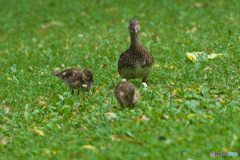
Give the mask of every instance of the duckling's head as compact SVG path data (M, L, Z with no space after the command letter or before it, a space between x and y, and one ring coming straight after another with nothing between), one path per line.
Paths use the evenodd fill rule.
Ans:
M132 18L130 21L128 29L130 33L138 34L140 30L140 26L137 20L138 19Z
M88 69L85 69L83 72L83 81L89 81L94 85L93 77L93 73L92 70Z
M134 89L136 88L128 88L127 96L129 100L130 100L133 105L138 101L137 97L139 96L137 94L139 93Z

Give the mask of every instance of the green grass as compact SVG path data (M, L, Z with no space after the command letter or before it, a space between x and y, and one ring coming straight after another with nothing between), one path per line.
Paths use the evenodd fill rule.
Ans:
M240 86L239 82L240 66L240 4L238 0L215 0L211 1L205 0L201 1L204 6L198 7L194 4L200 1L193 0L169 0L129 1L111 0L89 1L18 0L20 1L0 1L0 80L1 84L0 97L0 159L107 159L182 159L186 160L199 159L210 159L210 151L221 152L240 152ZM141 94L141 99L138 103L136 109L123 109L113 107L118 105L113 93L116 84L121 81L117 69L117 63L121 53L129 47L130 41L128 30L128 22L133 17L137 18L141 26L140 37L143 44L154 56L156 64L147 81L148 87L144 88L140 79L131 80L139 90ZM72 68L93 69L95 85L91 92L86 93L85 97L70 94L69 88L61 81L50 74L56 67L64 71L68 66ZM223 58L193 63L186 57L186 52L201 51L211 54L210 49L224 54ZM108 112L114 112L118 117L109 118ZM83 145L89 145L96 148L85 149ZM138 119L145 114L147 120ZM99 67L105 63L106 67ZM211 69L204 70L207 66ZM105 87L99 90L105 83Z

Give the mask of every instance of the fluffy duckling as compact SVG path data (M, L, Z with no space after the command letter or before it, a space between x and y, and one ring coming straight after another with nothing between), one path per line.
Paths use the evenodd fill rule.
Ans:
M74 95L74 90L72 89L77 89L78 91L78 96L79 94L79 90L83 91L84 92L91 90L94 84L93 78L93 74L92 70L88 69L83 70L83 71L80 69L68 69L58 73L52 73L52 75L61 79L67 84L70 88L71 93Z
M128 49L122 53L118 62L118 69L120 76L124 79L129 80L127 79L143 78L143 82L145 82L152 69L152 67L154 63L154 59L151 53L147 50L145 48L141 43L139 37L140 26L137 20L138 19L132 18L129 25L128 29L130 34L131 39L131 43L129 49Z
M135 86L131 83L127 82L119 82L117 86L115 90L114 89L114 94L117 100L121 106L125 106L129 107L131 106L135 106L135 105L139 100L139 92Z

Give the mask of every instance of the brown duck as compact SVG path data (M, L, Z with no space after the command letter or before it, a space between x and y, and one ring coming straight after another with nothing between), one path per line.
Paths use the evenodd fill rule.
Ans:
M90 69L86 69L82 71L81 69L68 69L58 73L52 73L52 75L61 79L65 82L65 84L69 86L70 88L71 93L74 95L74 90L72 89L77 89L78 91L78 96L79 94L79 90L83 91L84 92L91 90L94 84L93 77L93 73Z
M121 82L116 86L116 90L115 88L114 93L115 97L121 106L126 106L128 107L135 106L135 105L139 100L139 92L135 86L131 83L127 82Z
M139 36L140 26L137 20L138 19L131 19L130 22L128 29L130 34L131 40L131 44L129 48L121 54L120 58L118 62L118 69L120 76L124 79L129 80L127 79L143 78L143 82L145 82L152 69L152 67L154 63L154 59L151 53L147 50L145 48L140 41Z

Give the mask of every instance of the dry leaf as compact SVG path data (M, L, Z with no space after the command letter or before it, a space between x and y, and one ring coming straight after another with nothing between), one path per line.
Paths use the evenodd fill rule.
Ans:
M2 137L1 139L1 143L4 145L8 144L10 142L7 142L5 137Z
M83 145L82 148L94 150L96 150L96 147L91 145Z
M115 141L119 141L124 137L121 135L109 135L109 138L114 141L117 140Z
M169 116L165 114L162 115L167 119L169 118Z
M109 103L106 99L104 102L104 103L108 104Z
M215 95L215 100L217 100L221 102L224 102L221 97L220 97L217 95Z
M92 139L90 138L86 138L83 140L88 141L92 141Z
M5 113L9 113L10 109L10 106L4 109L4 111Z
M195 6L198 7L202 7L207 8L209 6L207 4L197 3L195 3Z
M89 129L85 126L83 126L82 128L83 130L87 130Z
M104 63L99 67L103 68L107 66L107 65L108 64Z
M68 141L73 145L74 145L74 142L72 140Z
M202 70L204 71L210 69L211 71L211 68L209 67L207 67Z
M142 115L142 117L141 115L139 119L144 121L148 119L147 118L145 115Z
M36 105L40 106L46 104L46 102L42 101L37 98L37 99L39 103L39 104Z
M85 59L88 60L88 56L86 55Z

